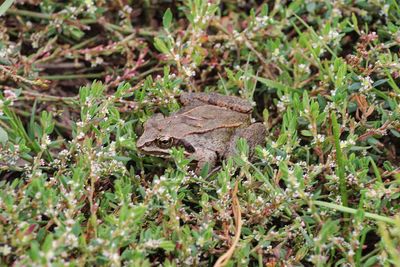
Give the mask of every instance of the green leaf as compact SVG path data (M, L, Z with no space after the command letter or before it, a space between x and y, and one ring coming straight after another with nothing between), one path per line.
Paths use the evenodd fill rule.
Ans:
M29 251L29 255L32 260L33 261L35 262L39 260L40 258L40 254L39 245L37 241L35 240L34 239L31 243L31 247Z
M0 16L1 16L6 13L6 11L10 8L14 1L15 0L5 0L0 7Z
M334 80L335 85L337 88L343 85L344 84L343 82L346 76L347 72L347 67L346 63L343 62L337 59L334 61L339 63L336 64L339 64L338 70L336 76Z
M320 113L317 117L317 124L320 125L321 123L325 122L326 118L326 114L327 116L326 112L324 112Z
M75 40L79 40L86 34L83 31L76 27L71 27L70 30L71 37Z
M307 247L303 247L299 249L296 254L295 257L297 260L301 260L305 258L308 254L309 248Z
M352 14L352 17L351 17L353 25L354 30L358 33L360 33L360 31L358 27L358 21L356 16L353 12Z
M8 140L8 135L6 131L0 126L0 144L1 142L4 146L5 144Z
M169 241L161 241L160 246L163 249L167 251L173 251L175 248L175 244L173 242Z
M206 163L202 168L200 172L200 177L204 177L203 178L207 177L208 173L209 173L209 169L210 169L209 163Z
M155 38L154 40L154 44L156 48L156 49L165 54L168 54L169 52L169 50L166 45L164 41L159 38Z
M128 217L129 212L130 212L127 206L125 205L124 205L121 207L119 219L120 222L124 222Z
M12 64L12 63L9 59L0 57L0 64L2 65L11 66Z
M313 136L312 132L308 130L301 130L301 134L304 136L308 136L309 137Z
M364 267L368 267L373 266L379 261L378 256L373 256L367 259L366 260L363 264Z
M377 141L377 139L373 137L369 137L367 140L367 142L371 145L378 145L380 143L378 139Z
M395 137L400 138L400 134L399 131L398 131L394 129L390 129L390 131Z
M348 206L348 200L346 184L345 177L345 161L340 145L340 136L341 134L340 125L338 124L336 115L333 111L331 114L332 128L334 140L335 147L336 149L336 162L338 166L337 171L336 171L339 178L339 186L341 195L341 199L344 206Z
M385 83L389 80L387 79L381 79L373 83L373 87L376 87Z
M392 76L388 70L386 69L385 68L385 72L388 78L388 82L389 84L396 93L400 93L400 89L392 77Z
M268 87L276 89L283 90L287 88L288 89L295 91L300 91L297 89L291 88L288 86L281 83L280 82L265 78L259 77L255 75L251 75L251 76Z
M169 7L164 14L163 19L163 25L165 29L166 27L166 29L170 27L172 19L172 13Z
M46 252L50 251L52 249L53 243L53 233L52 235L51 233L47 235L44 242L42 246L42 250Z
M351 93L352 92L356 91L361 88L361 84L360 82L356 82L352 84L348 87L348 89Z

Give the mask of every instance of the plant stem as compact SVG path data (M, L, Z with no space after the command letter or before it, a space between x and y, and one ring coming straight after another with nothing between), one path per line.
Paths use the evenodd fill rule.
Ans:
M323 201L313 201L313 204L324 207L340 211L346 213L352 214L356 214L358 210L348 207L331 203ZM367 218L388 223L393 225L395 224L395 220L389 217L384 216L368 212L365 212L364 215Z
M136 33L143 36L156 36L158 33L155 31L148 30L144 29L130 29L126 28L107 22L103 22L99 19L82 19L78 21L83 24L93 24L98 23L104 25L106 28L118 31L122 33ZM14 8L11 8L5 13L13 15L29 17L34 18L48 20L50 20L56 17L58 13L52 14L48 14L31 11L26 10L22 10Z
M101 73L97 73L79 74L75 74L57 75L48 75L40 76L40 79L49 80L66 80L70 79L87 78L98 78L105 77L103 76L107 74L103 72Z
M332 111L331 117L333 132L334 141L336 150L336 159L337 165L338 167L336 172L339 178L339 183L341 196L341 200L344 206L348 206L348 200L346 184L345 175L344 160L342 152L340 145L340 127L337 121L336 114Z
M26 10L22 10L14 8L10 8L12 9L7 10L7 12L5 13L15 15L24 16L41 19L52 19L52 15L43 13L35 12Z

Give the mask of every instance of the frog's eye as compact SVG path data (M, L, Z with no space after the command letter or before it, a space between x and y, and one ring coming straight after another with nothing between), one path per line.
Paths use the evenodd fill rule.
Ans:
M161 148L170 148L173 144L173 138L161 138L157 140L157 145Z

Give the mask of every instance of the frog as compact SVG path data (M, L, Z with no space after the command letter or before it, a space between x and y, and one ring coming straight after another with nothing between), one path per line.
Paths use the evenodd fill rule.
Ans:
M240 97L223 95L218 93L192 92L182 92L179 97L179 101L182 105L181 109L165 117L162 113L156 113L147 120L143 126L144 130L142 135L137 139L137 148L142 153L158 157L169 158L173 147L183 147L184 155L190 158L195 162L195 173L198 174L208 165L207 170L213 170L220 162L237 154L236 144L239 138L244 138L249 145L250 157L254 154L255 146L265 144L266 129L263 123L259 122L252 122L252 117L253 105L248 101Z

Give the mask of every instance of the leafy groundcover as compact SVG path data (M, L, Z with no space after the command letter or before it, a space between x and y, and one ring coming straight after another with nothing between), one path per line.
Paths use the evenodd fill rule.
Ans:
M189 0L180 1L148 0L93 1L17 0L0 18L0 265L18 266L284 266L400 266L400 226L399 207L400 185L400 67L399 58L400 36L400 5L396 0L321 1ZM196 175L190 168L190 161L179 146L171 152L171 160L141 155L135 147L144 121L157 112L167 115L181 108L176 98L182 91L211 92L239 96L254 103L253 119L263 122L267 130L265 146L256 148L255 158L250 161L248 147L243 139L237 143L239 154L225 161L211 174Z

